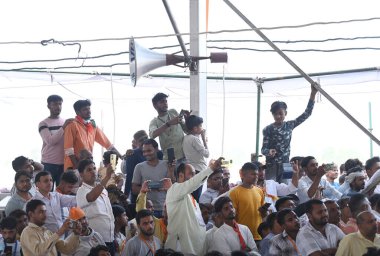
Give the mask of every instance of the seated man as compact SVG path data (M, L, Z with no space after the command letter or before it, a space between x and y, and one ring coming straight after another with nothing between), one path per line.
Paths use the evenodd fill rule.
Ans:
M299 232L296 239L296 245L301 255L310 256L335 255L340 240L344 237L344 233L336 226L328 223L328 214L327 209L323 202L317 199L312 199L305 203L305 208L309 221Z
M136 221L140 232L139 235L132 238L128 241L124 249L120 255L155 255L156 251L161 248L160 241L157 237L154 236L154 224L153 215L151 211L147 210L140 210L136 215Z
M35 180L38 190L32 199L39 199L45 203L47 217L45 221L44 226L52 232L56 232L62 225L64 221L62 215L64 207L71 207L76 206L76 200L75 196L68 195L64 195L56 192L51 192L53 187L53 180L50 172L42 171L36 175Z
M207 180L207 190L201 194L199 201L199 203L204 204L211 204L213 200L214 199L219 196L219 193L222 186L223 173L222 169L220 169L210 175Z
M359 231L354 233L349 234L340 242L336 256L351 256L362 255L367 252L367 247L375 247L380 248L380 235L376 234L377 230L377 225L375 216L369 211L365 211L358 214L356 218Z
M90 253L89 252L88 256L111 256L111 255L107 246L102 245L98 245L98 246L91 248Z
M220 213L223 219L224 223L219 229L215 231L212 243L212 248L215 250L220 252L224 255L231 255L231 252L241 250L249 253L249 255L260 255L257 248L254 240L252 234L247 226L239 224L235 221L236 214L231 199L227 197L220 197L215 203L215 212Z
M20 239L21 234L24 229L28 224L28 217L25 211L18 209L13 211L9 214L9 217L14 217L17 221L16 232L17 230L17 240L21 240Z
M73 207L70 209L69 218L71 221L75 221L75 226L79 223L81 227L81 231L79 235L79 245L78 247L72 255L75 256L80 256L87 255L87 254L90 250L92 248L99 245L104 245L105 247L105 243L101 235L97 232L90 228L87 219L83 210L77 207ZM73 234L70 235L73 236Z
M5 215L8 216L13 211L17 209L24 209L25 204L32 198L32 194L30 192L32 186L31 181L32 179L32 175L27 171L20 171L15 173L15 181L16 193L14 193L8 202L5 208Z
M360 168L358 168L359 170L355 172L353 172L349 174L345 177L345 184L346 182L349 186L350 187L346 190L344 191L341 191L344 197L345 195L350 196L351 196L360 192L364 189L365 185L365 176L363 172Z
M319 166L318 168L318 163L313 156L308 156L302 159L301 165L304 169L306 173L306 176L304 176L299 180L298 189L298 195L301 204L313 198L320 199L327 198L335 200L339 200L342 195L339 191L334 188L331 184L322 178L325 174L324 166Z
M283 232L273 237L270 243L268 255L273 256L299 256L300 254L295 242L298 233L300 228L300 224L297 215L290 209L283 209L277 213L276 217L277 221L281 226L284 230Z
M16 227L17 225L17 220L13 217L7 217L3 219L2 218L0 225L0 232L2 236L4 245L4 248L3 255L11 255L18 256L22 255L21 252L21 247L19 242L16 237L17 235Z
M269 214L266 219L266 223L267 222L270 229L270 233L264 238L262 240L260 243L260 254L263 256L267 256L269 252L269 249L271 241L273 238L275 236L283 232L283 230L282 226L278 223L276 218L277 214L276 212Z
M53 256L57 256L58 252L66 254L71 254L77 249L79 242L78 236L81 230L81 226L79 225L73 230L74 234L65 240L59 240L70 228L70 220L66 220L60 228L54 233L43 227L46 219L46 207L44 201L33 199L26 204L26 210L29 219L29 223L22 233L20 239L23 255L28 256L40 255Z

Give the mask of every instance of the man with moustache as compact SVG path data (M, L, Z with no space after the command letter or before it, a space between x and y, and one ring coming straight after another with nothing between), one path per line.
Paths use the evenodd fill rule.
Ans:
M119 158L123 158L117 150L112 144L100 128L96 124L94 119L91 119L91 104L90 100L79 100L74 103L74 108L76 115L74 121L67 125L64 131L64 154L65 152L64 170L71 169L77 169L79 160L79 155L81 150L86 149L92 153L95 141L108 150L115 151Z
M41 153L41 161L44 166L44 170L50 172L52 176L55 186L59 186L60 178L64 170L64 131L67 125L75 119L70 118L66 120L60 117L60 112L61 114L63 100L61 96L57 95L50 95L47 99L47 106L50 112L50 116L46 118L39 123L38 129L43 142Z
M340 242L338 250L335 256L351 256L362 255L367 252L368 247L375 247L380 248L380 236L377 232L377 224L375 216L369 211L365 211L358 214L356 218L359 230L357 232L349 234Z
M153 215L151 211L147 210L140 210L136 215L136 220L140 233L136 236L129 240L128 241L124 249L120 255L137 255L154 256L157 250L161 249L160 240L154 236L154 232L155 228L154 224Z
M230 198L226 197L220 197L215 203L214 207L216 213L221 213L222 218L224 223L220 228L215 231L212 243L212 248L215 250L220 252L224 255L231 255L231 252L236 251L244 251L252 255L260 255L257 248L251 232L247 226L239 224L235 221L236 214L235 209Z
M317 199L312 199L305 203L306 213L310 221L299 231L296 240L296 245L301 255L310 256L335 255L340 240L343 240L344 234L337 226L328 223L328 212L326 207L322 201Z
M299 220L296 214L293 210L289 209L283 209L277 213L276 217L277 221L281 226L284 230L283 232L273 237L270 243L269 252L269 256L299 256L300 253L296 245L296 238L298 233L300 229L300 225Z

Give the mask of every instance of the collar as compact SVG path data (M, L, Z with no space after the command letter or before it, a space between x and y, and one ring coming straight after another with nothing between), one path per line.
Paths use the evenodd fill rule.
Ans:
M36 228L41 230L45 230L47 229L43 226L39 226L31 222L30 223L29 221L28 226L32 228Z
M281 235L284 239L285 238L289 236L285 230L281 233Z
M374 242L378 239L380 239L380 235L378 234L375 235L374 241L371 241L366 238L361 234L360 230L359 229L356 233L359 238L370 242L372 243L376 243Z

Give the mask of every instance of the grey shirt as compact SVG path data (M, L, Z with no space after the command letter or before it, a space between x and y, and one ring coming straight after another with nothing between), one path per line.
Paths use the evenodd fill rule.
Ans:
M172 125L159 135L159 140L161 149L164 155L164 159L167 159L167 149L171 147L174 148L175 157L177 160L182 159L184 155L182 147L184 136L184 130L185 128L183 122L182 124ZM168 121L173 118L179 115L176 110L170 109L165 116L156 117L150 122L149 131L149 136L153 139L153 132L162 126Z
M136 236L128 240L124 249L121 254L122 255L129 255L154 256L156 251L161 248L160 241L157 237L153 236L153 240L152 242L148 242L147 240L146 244L139 236Z
M155 166L150 165L145 161L136 165L133 176L132 183L139 185L141 185L144 181L148 180L157 182L164 178L168 178L168 169L166 160L159 160L158 164ZM147 199L152 201L154 206L155 210L162 211L166 196L166 191L151 190L147 195Z
M24 210L24 206L25 206L27 202L28 201L23 198L16 192L16 193L12 195L12 196L9 200L5 208L5 215L8 216L9 216L10 213L15 210L18 209ZM29 194L32 196L30 193Z

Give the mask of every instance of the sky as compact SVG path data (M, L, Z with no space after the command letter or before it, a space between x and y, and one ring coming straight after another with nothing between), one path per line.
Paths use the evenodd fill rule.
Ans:
M16 44L3 43L12 41L37 42L54 38L60 41L135 37L138 42L147 47L177 45L177 39L172 36L141 38L148 36L173 34L172 28L161 1L151 0L126 1L2 1L0 5L3 11L0 20L3 25L0 40L0 70L27 67L48 67L50 72L32 73L0 71L0 108L4 122L0 138L2 142L0 165L4 173L4 178L0 180L0 187L11 185L14 174L10 163L17 155L25 155L39 161L42 142L37 130L38 123L47 116L46 99L50 94L61 94L65 100L62 115L66 118L75 116L71 105L80 98L88 98L92 100L93 117L121 152L129 148L133 133L140 129L148 129L149 122L156 114L150 102L154 94L161 91L169 94L169 106L178 110L189 108L189 79L141 77L136 87L132 87L128 77L104 75L100 73L129 73L128 65L120 65L109 68L95 67L57 70L53 68L62 66L105 65L128 62L128 53L111 57L81 60L75 57L86 57L128 51L128 40L112 40L96 42L80 42L81 49L78 55L78 45L49 44L45 47L38 43ZM313 23L375 18L369 21L307 26L300 28L262 29L272 41L315 40L335 38L376 37L380 21L377 1L261 1L242 0L233 2L259 28L290 26ZM252 81L209 80L207 100L208 113L206 126L212 158L221 155L233 161L232 169L234 179L238 178L237 171L243 163L250 160L250 154L255 151L256 119L256 84ZM343 162L350 157L357 157L364 161L369 158L369 139L345 117L326 99L322 97L317 101L312 117L295 130L292 139L292 155L315 155L320 162ZM324 89L366 127L370 127L368 107L371 101L373 133L379 137L379 71L320 77L320 83ZM209 49L208 51L227 51L229 58L228 64L207 64L207 75L232 77L265 78L297 74L276 52ZM307 73L346 70L379 66L380 50L348 50L335 52L284 52ZM288 105L288 120L295 118L305 109L311 86L302 79L263 83L263 88L260 129L273 121L268 108L274 100L285 100ZM247 25L221 0L210 0L209 31L248 29ZM379 39L337 40L315 43L276 43L281 50L317 49L322 50L359 47L377 47ZM168 1L180 32L189 33L189 1ZM261 40L254 31L209 34L207 40ZM262 42L219 42L210 41L207 46L252 48L258 50L270 50L269 46ZM155 74L176 75L189 75L189 70L177 67L163 67L151 72ZM45 60L71 57L68 61L12 64L3 62L27 60ZM92 73L92 75L77 75L55 74L54 71L68 71ZM173 53L181 50L177 47L155 50L162 53ZM101 148L95 148L95 158L98 164L101 158ZM379 146L374 145L374 154L378 155ZM183 38L187 43L190 39L186 34Z

